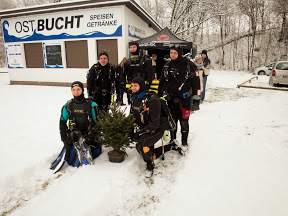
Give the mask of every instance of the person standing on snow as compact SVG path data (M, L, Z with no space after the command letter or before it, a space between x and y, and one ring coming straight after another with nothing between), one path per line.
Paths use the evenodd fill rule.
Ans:
M210 66L211 62L209 58L208 57L206 49L205 51L204 49L201 53L201 54L203 61L204 68L203 79L203 91L201 93L200 100L201 102L204 101L205 97L206 88L207 78L210 73Z
M140 54L139 45L137 42L130 42L129 44L129 48L131 55L129 59L125 62L124 67L124 72L122 77L121 80L122 85L126 87L126 84L130 84L133 78L138 77L136 76L141 76L146 82L147 90L150 86L154 77L151 59L148 56ZM127 89L127 91L128 97L131 93L131 90ZM130 100L127 101L130 103ZM128 99L130 98L129 96Z
M87 88L89 97L91 97L98 105L100 110L108 111L108 107L111 103L111 95L114 93L115 89L115 72L114 65L110 64L109 61L109 57L107 52L103 51L101 52L100 52L98 57L99 59L98 63L94 64L90 69L87 74Z
M124 64L127 60L127 59L125 56L120 63L116 66L115 71L115 75L116 79L115 80L116 86L117 102L120 102L121 105L126 105L123 102L123 96L124 92L122 92L126 89L123 89L123 85L121 85L121 80L120 80L123 75Z
M72 82L71 89L73 98L66 103L62 108L61 113L59 128L60 128L60 136L66 150L66 159L69 165L76 167L82 162L77 161L77 155L73 143L75 137L71 137L71 133L76 132L84 136L86 144L90 147L92 154L93 159L99 156L102 150L101 145L94 141L95 133L92 129L94 127L98 113L98 108L97 104L90 99L86 99L84 96L84 88L83 84L79 81Z
M198 71L194 72L197 73L199 74L200 83L200 88L202 93L203 89L203 73L204 73L203 71L204 69L202 61L202 57L200 55L196 55L194 59L192 60L193 64L197 66ZM192 106L191 111L195 111L200 109L199 104L200 106L200 97L196 95L192 98ZM197 77L197 74L196 75Z
M170 61L166 62L163 68L160 79L158 91L160 96L164 96L167 100L170 111L177 125L178 120L180 121L182 138L182 146L187 149L188 147L188 142L189 126L188 122L190 114L191 108L191 101L193 96L200 96L200 82L199 77L197 72L197 68L188 58L182 57L182 49L178 46L172 46L170 49ZM172 134L172 142L176 137L177 129Z
M137 150L142 156L147 165L146 173L146 177L150 177L153 173L154 165L153 161L164 153L172 149L178 151L180 154L182 149L181 149L173 143L164 146L164 149L161 147L154 149L154 145L158 140L162 138L164 131L164 124L161 120L162 115L161 112L161 104L159 99L156 93L150 92L146 89L145 81L142 77L138 76L133 79L131 83L132 96L131 107L130 112L134 115L136 125L139 127L139 130L132 135L132 139L137 142L136 147Z

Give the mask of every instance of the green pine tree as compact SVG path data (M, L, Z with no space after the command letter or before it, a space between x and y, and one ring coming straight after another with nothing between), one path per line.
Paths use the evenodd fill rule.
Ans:
M119 103L113 102L109 108L108 112L101 111L97 118L98 120L94 128L96 132L96 138L95 136L96 141L102 144L107 147L111 147L119 153L126 152L126 148L133 142L130 137L131 132L133 127L134 119L132 115L125 116L125 110L121 110L121 107Z

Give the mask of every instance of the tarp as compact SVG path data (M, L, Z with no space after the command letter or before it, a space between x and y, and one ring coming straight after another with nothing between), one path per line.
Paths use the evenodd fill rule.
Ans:
M177 38L167 27L165 28L159 32L146 38L138 40L137 42L139 43L139 47L143 49L154 49L161 48L163 49L168 48L173 45L180 45L181 48L190 49L193 47L193 43Z

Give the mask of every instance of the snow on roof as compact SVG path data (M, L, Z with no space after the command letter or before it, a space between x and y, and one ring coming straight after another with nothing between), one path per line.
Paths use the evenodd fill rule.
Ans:
M124 5L126 6L135 13L143 20L149 24L154 29L158 31L162 29L159 23L157 23L147 11L141 7L138 3L133 0L77 0L79 1L74 1L54 3L32 6L22 8L18 8L5 10L0 11L0 19L20 16L24 16L36 14L50 13L55 12L88 8L98 7L111 6Z

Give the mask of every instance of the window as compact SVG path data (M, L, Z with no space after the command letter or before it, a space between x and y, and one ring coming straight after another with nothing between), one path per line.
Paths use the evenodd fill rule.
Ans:
M66 41L65 44L66 50L66 54L67 68L89 68L88 55L88 48L86 39L81 41Z
M26 63L26 67L29 68L44 68L43 52L42 47L42 43L26 43L28 44L24 44L25 53Z
M273 63L266 66L269 70L272 70L273 66L274 68L275 63Z
M288 62L282 62L284 63L279 63L276 68L276 69L281 70L288 70Z

